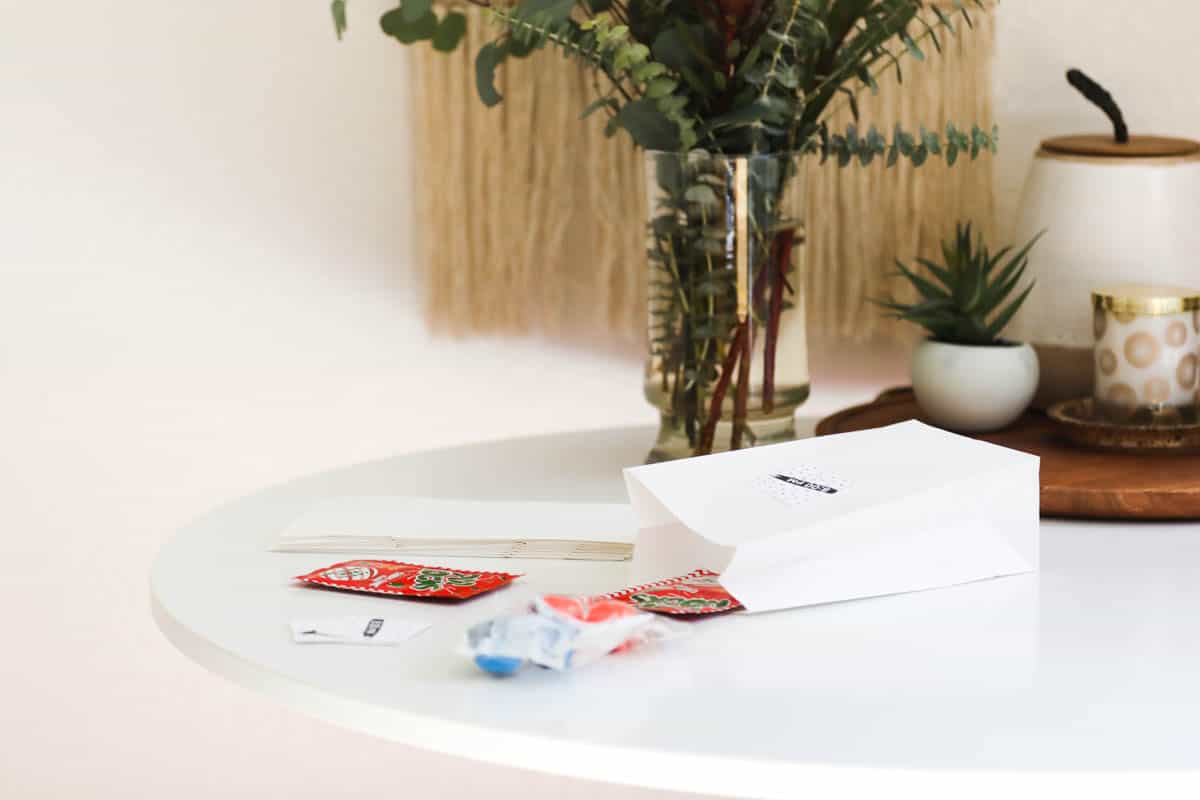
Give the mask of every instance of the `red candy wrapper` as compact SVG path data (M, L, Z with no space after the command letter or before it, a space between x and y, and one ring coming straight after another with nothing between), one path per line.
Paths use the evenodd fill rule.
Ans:
M507 585L520 575L434 567L384 560L354 560L331 565L295 578L300 581L321 586L375 594L451 600L464 600Z
M719 613L742 608L742 604L729 594L718 582L719 574L708 570L700 569L682 576L639 586L608 594L603 597L625 602L643 611L676 615L693 615Z

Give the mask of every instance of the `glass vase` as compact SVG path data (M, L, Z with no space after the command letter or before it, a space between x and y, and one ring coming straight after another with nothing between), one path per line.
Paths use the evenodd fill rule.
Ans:
M647 461L655 462L794 439L794 412L808 397L809 389L802 273L805 241L803 172L800 157L791 153L731 157L695 151L689 153L647 152L645 158L648 222L649 349L644 382L645 398L661 412L660 430Z

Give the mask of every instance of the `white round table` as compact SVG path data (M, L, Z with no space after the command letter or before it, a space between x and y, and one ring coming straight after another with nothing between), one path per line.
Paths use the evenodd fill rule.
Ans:
M535 592L603 592L624 587L626 564L586 562L447 560L450 565L526 572L515 586L459 605L436 605L299 587L290 577L351 556L271 553L266 547L283 526L316 502L337 496L399 494L480 499L623 501L620 467L640 463L654 431L638 428L543 436L445 449L335 470L237 500L194 522L164 545L151 573L154 614L163 632L185 654L214 671L317 717L407 744L473 759L575 777L686 791L760 798L795 798L815 771L867 767L919 773L1025 774L1055 771L1116 772L1200 769L1200 525L1043 522L1041 572L939 590L758 615L732 614L693 623L693 635L660 647L633 651L565 675L530 668L511 680L490 678L455 651L463 629ZM293 617L384 614L431 622L432 629L399 647L300 646L291 642L286 625Z

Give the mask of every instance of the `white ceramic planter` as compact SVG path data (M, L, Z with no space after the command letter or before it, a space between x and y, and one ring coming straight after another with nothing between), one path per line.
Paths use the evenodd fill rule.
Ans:
M914 351L911 368L913 388L919 405L930 422L947 429L965 433L994 431L1007 426L1017 419L1029 405L1037 388L1039 374L1038 357L1029 344L982 346L951 344L925 340Z

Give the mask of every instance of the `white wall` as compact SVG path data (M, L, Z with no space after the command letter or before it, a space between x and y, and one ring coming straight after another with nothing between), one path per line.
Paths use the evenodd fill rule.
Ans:
M596 354L530 342L444 341L423 333L412 280L403 56L375 31L380 3L352 2L352 36L339 47L330 33L325 0L172 4L135 0L78 3L5 1L0 8L0 560L5 647L0 663L0 798L220 797L345 795L349 775L360 794L394 792L397 778L412 778L436 797L458 797L471 787L502 796L639 798L651 795L472 765L389 745L301 718L195 668L161 639L148 617L146 571L159 543L188 518L231 496L322 468L435 445L539 431L652 421L639 396L639 366L630 354ZM1010 0L1005 6L999 61L1004 205L1009 208L1034 141L1047 133L1099 126L1060 79L1067 63L1091 68L1125 100L1133 126L1197 135L1200 113L1184 80L1191 54L1184 40L1200 16L1166 0L1129 5L1081 0ZM868 353L822 352L816 360L817 412L860 398L903 374L903 362Z

